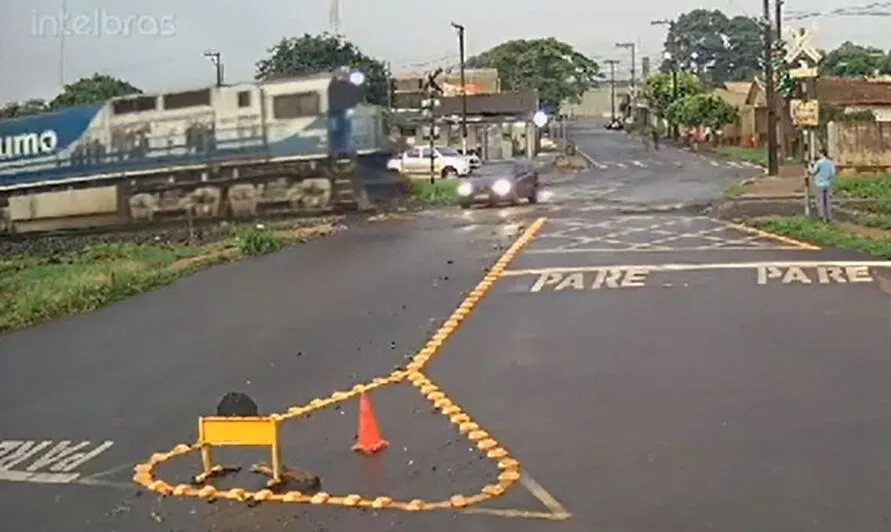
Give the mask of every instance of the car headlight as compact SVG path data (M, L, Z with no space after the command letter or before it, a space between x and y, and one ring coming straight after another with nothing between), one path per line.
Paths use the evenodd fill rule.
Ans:
M492 186L492 190L495 194L500 196L504 196L510 193L512 189L512 185L510 181L506 179L498 179Z
M461 196L468 196L472 194L473 190L473 184L466 182L462 182L457 188L457 193Z

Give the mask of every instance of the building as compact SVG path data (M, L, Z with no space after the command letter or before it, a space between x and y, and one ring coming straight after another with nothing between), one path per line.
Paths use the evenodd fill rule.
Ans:
M713 93L727 103L737 109L738 114L736 122L724 127L722 137L723 143L742 146L750 145L755 132L755 109L747 104L747 100L752 82L728 82L721 88L714 89Z
M468 94L488 94L501 92L501 84L497 69L465 69L465 83ZM427 72L408 72L396 73L393 77L396 93L417 92L422 91L427 78ZM461 94L460 72L454 69L437 78L447 95Z
M468 149L477 152L484 159L498 159L524 155L530 156L536 144L535 129L530 120L539 107L537 91L501 91L501 84L496 69L467 69L465 73ZM444 93L437 98L439 104L434 111L434 124L431 129L431 120L422 111L422 102L428 98L424 86L427 75L418 73L404 73L396 76L390 103L394 113L394 137L400 139L402 148L429 142L432 133L434 144L462 147L462 129L460 125L464 104L459 72L448 72L437 80Z
M843 112L848 113L858 111L872 111L878 122L891 122L891 82L879 79L856 79L827 77L817 79L817 95L822 105L829 104Z
M560 110L561 114L574 118L603 118L608 120L612 114L612 89L609 83L602 83L597 87L591 88L584 93L578 103L564 103ZM627 99L630 92L630 82L626 80L621 81L616 80L615 93L616 116L623 116L621 105Z

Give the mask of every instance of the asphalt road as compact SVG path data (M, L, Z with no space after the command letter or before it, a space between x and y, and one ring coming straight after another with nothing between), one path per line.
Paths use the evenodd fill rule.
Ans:
M691 154L665 149L652 161L691 160L690 166L661 165L662 170L599 169L552 180L552 198L540 206L439 214L354 227L343 233L262 259L222 266L102 310L7 335L1 340L0 509L5 530L82 531L232 530L382 531L399 530L674 532L819 532L891 530L891 387L888 266L838 251L815 250L719 222L690 209L658 209L673 202L688 204L720 191L738 168L719 169ZM518 460L523 475L504 495L469 509L413 512L286 504L247 505L156 496L130 483L131 467L153 453L195 440L197 416L212 413L218 397L230 390L248 391L267 414L400 370L518 238L527 242L484 293L462 324L447 336L423 373ZM499 475L494 460L488 459L413 387L404 382L373 391L374 408L391 448L372 458L355 456L356 400L351 400L285 426L284 463L319 475L326 493L431 500L475 494ZM596 160L636 160L637 148L614 134L589 132L580 144ZM198 457L188 455L160 468L158 476L175 485L198 471ZM245 465L269 459L261 450L220 453L220 461ZM224 485L260 489L262 480L243 472ZM589 196L616 183L611 199ZM88 443L67 455L61 442ZM534 235L526 233L541 216L547 218Z
M569 194L557 193L555 199L560 202L573 201L588 203L592 200L634 206L652 206L673 207L679 205L703 205L720 196L729 185L740 180L762 174L763 170L751 164L711 157L704 154L662 146L658 149L642 142L639 137L628 135L622 132L606 131L600 123L577 124L569 129L569 135L588 158L592 166L590 179L581 179L583 183Z

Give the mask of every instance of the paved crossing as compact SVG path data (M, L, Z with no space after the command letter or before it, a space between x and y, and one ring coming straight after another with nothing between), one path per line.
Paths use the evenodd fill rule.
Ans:
M728 160L712 159L705 156L687 160L642 159L609 160L590 157L589 162L594 170L626 169L633 170L652 168L663 168L682 169L686 168L705 169L709 168L718 169L756 169L760 167L754 163Z

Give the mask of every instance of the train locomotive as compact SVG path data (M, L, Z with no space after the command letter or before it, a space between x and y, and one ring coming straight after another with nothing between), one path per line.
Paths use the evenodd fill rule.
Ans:
M359 172L361 159L386 156L388 134L384 108L360 104L365 82L363 73L347 69L315 76L120 97L100 104L69 108L54 112L0 121L0 230L20 232L96 225L124 220L153 220L163 217L246 217L277 209L315 212L357 205L364 193Z

